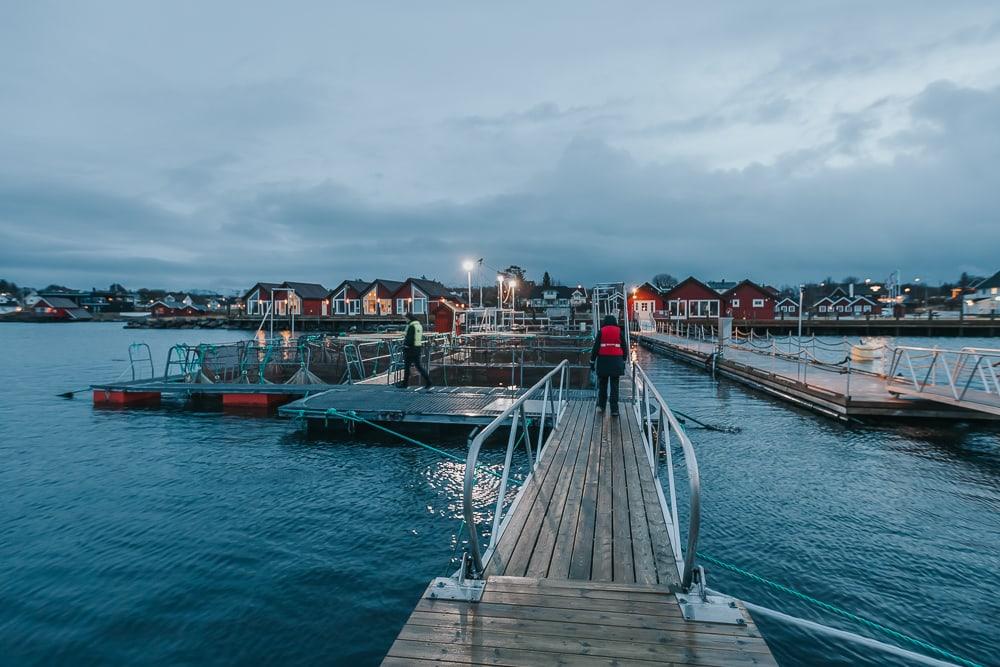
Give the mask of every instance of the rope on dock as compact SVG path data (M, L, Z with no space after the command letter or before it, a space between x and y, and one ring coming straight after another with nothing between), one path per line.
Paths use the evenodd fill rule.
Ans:
M924 641L897 631L826 602L817 599L794 589L713 557L702 552L698 552L697 556L701 559L775 589L792 595L804 601L836 614L894 638L921 648L968 667L983 667L983 665L964 658Z
M697 419L677 410L673 410L673 413L677 416L682 418L682 424L684 419L685 420L693 422L708 430L727 433L738 433L742 431L741 427L717 426L703 422Z

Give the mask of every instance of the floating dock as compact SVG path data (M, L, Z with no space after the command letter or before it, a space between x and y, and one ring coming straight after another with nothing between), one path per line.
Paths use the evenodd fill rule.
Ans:
M347 414L370 421L408 423L485 425L490 423L524 393L522 389L502 387L434 387L427 389L416 387L402 389L382 384L356 384L338 386L295 401L279 408L279 415L302 418L314 422L334 420L340 415ZM541 400L529 401L525 411L533 418L542 414ZM570 392L579 396L579 390Z
M915 396L898 397L903 391L890 392L884 377L830 364L813 364L727 345L722 356L717 356L718 346L715 341L681 337L663 333L639 333L637 337L639 344L654 352L666 355L723 376L810 410L841 420L853 418L893 418L904 417L958 419L997 419L994 415Z
M661 399L658 411L632 384L626 386L620 418L596 411L595 399L566 401L556 424L515 499L503 514L503 484L489 548L480 560L478 545L455 576L432 581L389 650L382 665L445 664L538 665L564 664L583 665L663 664L680 665L777 665L748 611L736 599L709 597L693 566L699 511L697 466L690 445ZM667 499L658 477L659 452L650 442L664 443L669 451L671 434L684 444L693 493L686 559L681 552L672 472ZM471 516L477 446L474 440L466 466L466 516ZM472 520L469 540L478 540L479 530ZM508 409L517 425L517 404Z

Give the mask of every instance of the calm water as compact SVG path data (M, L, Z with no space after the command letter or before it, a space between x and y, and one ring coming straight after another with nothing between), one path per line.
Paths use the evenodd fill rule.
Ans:
M0 490L0 662L7 664L232 664L374 664L382 656L430 578L451 571L458 523L461 468L428 451L392 442L349 442L306 437L286 421L164 408L127 411L94 410L88 394L69 402L54 394L118 375L129 342L148 341L159 361L174 342L233 340L234 332L125 331L117 325L0 325ZM738 435L692 430L704 481L702 551L989 664L998 663L1000 601L1000 430L967 424L846 427L790 408L694 369L639 352L669 400L679 409L706 420L742 426ZM833 645L762 623L775 653L786 664L886 664ZM825 622L832 620L790 598L710 567L710 585L753 601ZM435 442L462 454L462 439Z

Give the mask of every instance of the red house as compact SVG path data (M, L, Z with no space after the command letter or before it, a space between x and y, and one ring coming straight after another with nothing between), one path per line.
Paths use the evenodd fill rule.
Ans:
M393 307L399 305L393 301L396 296L405 283L381 279L377 279L370 283L360 297L363 314L367 316L380 316L405 315L406 309L398 312Z
M257 283L243 295L242 300L246 307L246 315L263 315L267 313L273 301L275 308L275 312L278 312L278 301L282 301L281 310L286 310L283 303L287 294L279 283L261 282Z
M769 320L774 319L775 309L775 298L773 292L749 280L743 280L723 294L725 314L736 319L749 320Z
M660 290L650 283L647 282L632 289L629 295L629 316L631 320L651 318L655 314L666 310L666 303Z
M329 315L328 289L319 284L286 281L280 285L286 290L285 295L288 301L288 311L297 315L313 317L324 317Z
M662 298L666 303L666 308L669 318L675 320L698 319L713 319L719 317L721 310L721 295L709 286L693 277L689 277L663 293Z
M366 292L371 283L361 280L346 280L329 292L329 313L339 316L350 315L360 315L362 311L361 300L362 295Z
M456 330L458 315L464 307L464 301L439 282L424 279L408 278L392 296L397 315L412 312L422 318L428 327L439 333L450 333Z
M798 317L798 302L790 297L787 296L780 299L775 305L775 313L783 319L786 317Z
M84 309L68 298L51 296L41 298L31 306L31 313L38 318L47 320L70 321L81 321L93 319L91 313Z

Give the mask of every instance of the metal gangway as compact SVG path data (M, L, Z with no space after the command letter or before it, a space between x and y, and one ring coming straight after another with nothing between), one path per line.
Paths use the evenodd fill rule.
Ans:
M615 316L619 324L625 331L627 345L631 346L631 327L629 323L628 300L628 292L624 282L614 282L612 283L599 283L593 287L591 292L592 312L592 331L599 332L604 316L611 315Z
M894 349L891 365L885 379L887 391L896 396L903 395L933 401L984 413L1000 416L1000 383L997 378L1000 367L1000 349L965 347L958 350L908 346L899 346Z

